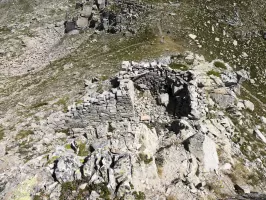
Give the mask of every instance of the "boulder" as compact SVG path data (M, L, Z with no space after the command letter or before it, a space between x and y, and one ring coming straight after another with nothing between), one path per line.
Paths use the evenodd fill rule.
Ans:
M251 101L247 100L244 100L244 102L245 108L251 111L254 111L254 105Z
M234 72L224 72L221 74L221 78L225 85L225 86L229 87L237 84L238 83L237 74Z
M72 21L68 21L64 22L65 29L65 33L68 33L76 29L76 23Z
M0 142L0 157L3 157L6 153L6 144L4 142Z
M250 79L250 75L246 70L242 69L243 70L240 70L236 72L238 80L239 85L240 84L245 81Z
M262 134L260 130L256 129L255 131L254 129L254 132L259 139L260 139L265 143L266 143L266 139L264 135Z
M219 89L214 89L210 95L213 100L221 107L224 108L230 107L230 106L234 105L236 98L237 100L236 96L233 91L228 90L230 89L224 88L217 88Z
M203 166L204 171L207 172L218 170L219 161L216 148L216 144L215 143L212 139L205 135L201 133L197 133L186 141L187 142L189 151L196 157L199 159Z
M81 14L81 16L86 18L90 18L92 13L92 7L89 5L84 5L82 10L80 14Z
M264 116L260 116L262 117L260 118L262 123L265 124L266 124L266 118Z
M54 173L56 178L60 183L69 182L76 180L80 180L81 178L80 166L82 165L79 159L76 155L73 155L69 154L71 155L66 155L59 158L55 168Z
M169 101L169 94L167 93L162 93L164 94L160 94L158 98L160 104L165 106L166 107L168 105Z
M87 27L88 27L89 23L88 19L84 17L79 17L77 21L76 20L77 27L83 29Z
M246 185L241 185L237 184L234 186L237 193L242 194L249 194L250 192L250 188Z

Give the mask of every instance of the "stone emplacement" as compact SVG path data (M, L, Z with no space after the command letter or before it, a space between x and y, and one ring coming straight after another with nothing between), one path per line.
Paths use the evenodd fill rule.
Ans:
M200 117L205 115L205 105L200 102L206 98L200 88L199 89L191 71L185 71L173 70L166 65L156 61L150 62L142 62L140 63L124 61L122 64L123 71L121 71L110 81L113 86L109 90L103 91L104 84L112 85L108 83L88 83L86 89L88 92L84 98L84 103L78 105L74 105L69 108L71 118L84 125L94 125L105 122L121 121L125 119L132 121L138 120L138 116L135 115L134 105L135 93L135 87L141 91L150 91L159 104L163 93L168 102L163 103L165 104L167 112L176 118L185 117L192 119L199 119Z

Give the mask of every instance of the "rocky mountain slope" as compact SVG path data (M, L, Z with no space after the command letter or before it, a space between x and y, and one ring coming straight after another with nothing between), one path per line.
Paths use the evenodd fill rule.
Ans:
M266 124L264 78L266 30L265 2L258 0L250 2L236 1L205 1L201 0L168 2L168 1L56 1L1 0L0 5L0 39L1 43L0 54L0 199L167 199L266 199L265 157L266 153L265 144Z

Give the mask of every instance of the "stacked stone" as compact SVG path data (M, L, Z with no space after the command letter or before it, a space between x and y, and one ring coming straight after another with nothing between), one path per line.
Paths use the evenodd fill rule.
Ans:
M150 62L142 62L138 63L136 62L122 61L122 70L116 76L117 81L118 79L119 86L108 91L105 91L101 94L97 93L92 93L89 97L85 99L84 103L71 109L71 114L73 118L89 125L107 122L120 121L126 119L131 121L135 119L134 106L134 85L138 88L144 90L150 90L154 96L158 96L161 94L167 94L170 96L172 107L170 109L173 115L179 117L186 116L192 119L197 119L206 113L206 105L202 102L206 102L206 98L203 91L197 87L197 82L190 71L183 71L173 70L166 65L156 61Z
M65 33L72 32L70 31L89 28L94 28L100 31L105 30L114 33L125 30L133 33L137 32L132 28L132 22L136 20L142 12L146 10L146 5L140 5L135 1L117 1L98 0L94 1L85 1L82 3L76 3L76 9L79 9L78 15L74 17L69 21L65 21Z
M127 118L132 120L134 116L133 104L134 94L134 87L132 81L128 80L122 80L120 86L109 91L105 91L101 94L97 93L97 94L93 93L88 97L86 97L84 103L70 108L70 112L72 117L76 120L80 120L87 125L96 124L103 122L107 122L118 121Z

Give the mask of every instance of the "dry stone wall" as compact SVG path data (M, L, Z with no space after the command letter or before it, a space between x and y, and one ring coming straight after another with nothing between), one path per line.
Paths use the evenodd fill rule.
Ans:
M98 88L102 89L104 83L100 82L94 83L90 82L87 86L88 93L85 95L83 104L74 105L69 108L69 115L73 121L72 126L75 127L93 125L102 124L102 123L127 120L132 121L137 121L139 116L135 116L134 106L135 92L135 87L139 90L149 90L159 102L160 97L164 96L164 104L168 113L177 118L185 116L191 119L196 119L200 117L199 115L204 115L204 104L199 101L203 101L205 97L197 86L192 73L189 71L185 71L173 70L166 65L156 61L152 62L144 62L138 63L134 62L124 61L122 64L122 70L110 81L116 86L113 86L106 91L100 92Z

